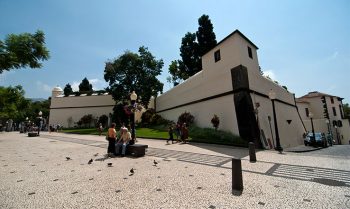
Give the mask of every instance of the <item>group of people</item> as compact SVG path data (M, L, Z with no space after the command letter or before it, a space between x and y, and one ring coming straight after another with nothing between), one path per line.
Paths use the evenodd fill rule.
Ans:
M120 156L124 157L126 153L126 149L128 145L131 145L135 143L135 139L132 139L132 137L130 131L123 124L118 133L115 129L116 125L115 123L112 123L110 128L108 129L106 137L109 143L107 152L109 156L117 156L122 155Z
M189 134L188 128L186 123L180 124L182 123L178 122L175 127L176 142L180 142L187 143L188 138ZM169 130L168 128L169 138L167 141L168 144L171 140L173 145L174 141L174 129L173 125L170 125Z

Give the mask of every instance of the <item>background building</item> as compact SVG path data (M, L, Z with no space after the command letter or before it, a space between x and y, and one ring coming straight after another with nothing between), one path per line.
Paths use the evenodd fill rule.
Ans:
M350 124L348 119L345 119L342 102L343 98L315 91L307 94L297 99L297 104L302 120L303 120L307 130L311 132L312 129L311 124L311 117L313 122L315 132L331 133L336 144L348 144L350 139Z

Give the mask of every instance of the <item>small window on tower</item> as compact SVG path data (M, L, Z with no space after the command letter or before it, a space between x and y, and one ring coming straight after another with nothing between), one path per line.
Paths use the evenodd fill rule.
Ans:
M220 54L220 50L218 50L214 52L214 58L215 62L218 62L221 58Z
M252 50L248 45L248 54L251 59L253 59Z

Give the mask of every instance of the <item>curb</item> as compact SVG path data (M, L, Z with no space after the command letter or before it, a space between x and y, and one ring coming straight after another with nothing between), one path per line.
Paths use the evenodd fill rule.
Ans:
M287 151L286 149L286 152L303 153L306 152L310 152L322 149L325 147L319 147L317 148L306 150L289 150Z

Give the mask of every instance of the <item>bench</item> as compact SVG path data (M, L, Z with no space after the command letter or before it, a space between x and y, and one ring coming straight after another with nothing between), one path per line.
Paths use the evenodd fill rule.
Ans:
M126 153L127 155L131 155L136 157L140 157L145 155L145 151L147 147L148 149L148 145L138 144L134 144L132 145L128 145L127 148Z
M28 132L28 137L34 137L38 136L38 133L34 132Z

